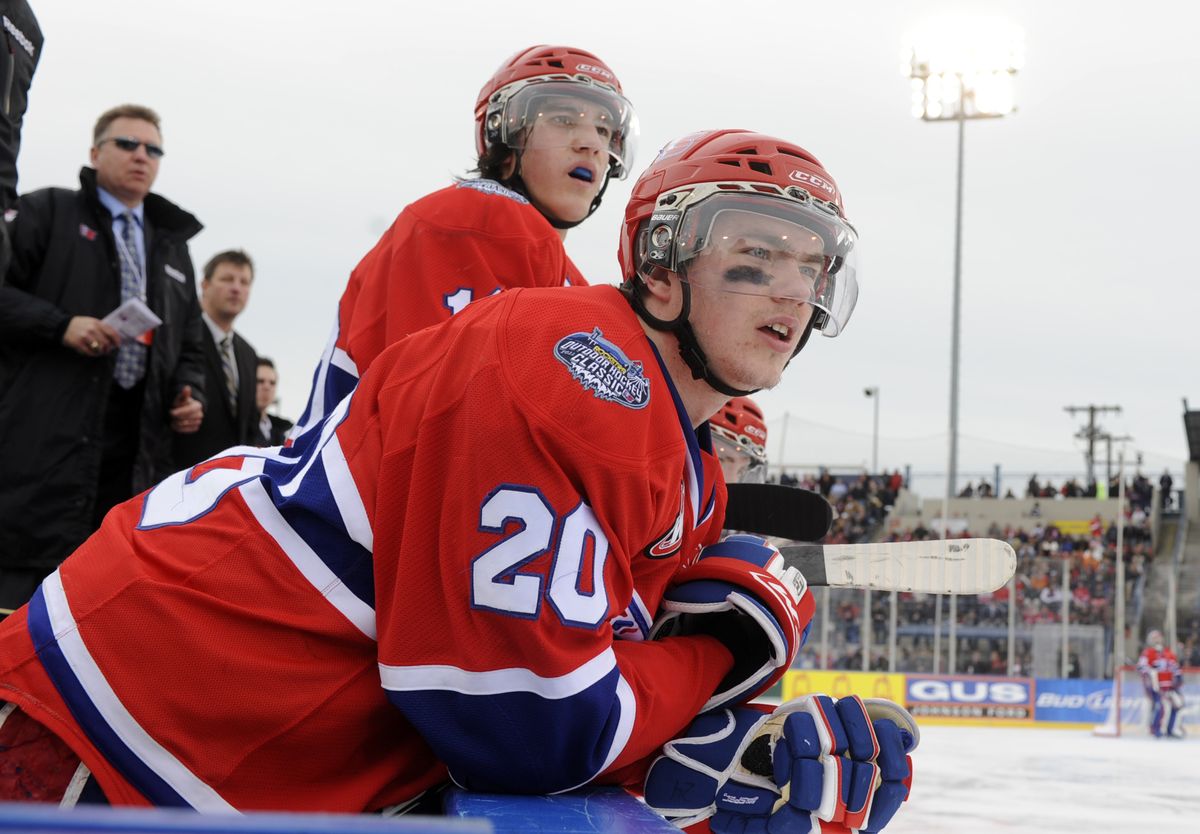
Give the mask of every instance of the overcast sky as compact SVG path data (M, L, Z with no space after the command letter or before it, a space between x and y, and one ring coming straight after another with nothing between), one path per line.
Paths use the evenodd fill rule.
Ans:
M33 86L19 165L21 190L76 183L97 114L126 100L153 106L162 116L166 155L155 190L196 214L206 226L190 247L197 267L218 250L241 246L257 261L253 298L237 329L280 366L282 414L297 417L347 276L402 207L473 165L472 109L479 87L509 54L534 43L566 43L595 51L616 71L641 118L642 135L634 170L640 172L669 139L703 128L744 127L788 138L812 150L837 180L861 240L859 305L845 333L834 340L815 337L776 390L758 396L768 413L773 461L862 465L872 462L872 403L862 389L880 387L879 463L886 468L909 466L925 481L947 468L956 132L952 124L923 123L911 116L909 82L900 72L901 51L923 23L953 11L1006 19L1025 32L1025 63L1018 77L1016 115L966 125L959 473L1082 471L1081 443L1072 437L1084 422L1063 412L1067 405L1120 405L1100 422L1113 435L1131 435L1150 475L1186 460L1181 396L1200 408L1197 267L1185 253L1200 218L1199 6L1186 0L977 2L765 0L755 3L609 1L600 3L366 2L33 0L47 42ZM600 212L568 237L567 249L593 283L616 282L617 232L631 181L612 183Z

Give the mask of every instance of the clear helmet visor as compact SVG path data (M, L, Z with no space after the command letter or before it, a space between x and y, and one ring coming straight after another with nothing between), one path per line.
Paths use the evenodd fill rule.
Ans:
M675 269L695 288L808 302L814 310L814 327L827 336L836 336L846 327L858 297L855 250L858 235L852 226L824 203L744 191L721 191L719 185L711 188L710 193L688 201L678 220L673 247ZM657 232L652 223L651 238Z
M638 120L629 101L609 87L583 80L535 80L510 87L496 96L489 105L488 125L499 130L500 142L521 151L527 138L535 128L539 133L539 142L543 147L556 145L603 148L609 154L611 174L620 179L627 178L633 162L639 130Z
M751 443L748 438L742 437L735 438L714 428L712 432L712 442L713 452L719 462L726 483L764 483L766 474L766 458L761 446Z

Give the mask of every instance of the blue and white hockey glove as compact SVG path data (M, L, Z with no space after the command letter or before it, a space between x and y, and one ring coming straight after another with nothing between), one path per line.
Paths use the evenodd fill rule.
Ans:
M650 640L705 633L720 639L733 654L735 665L704 706L705 711L744 702L766 691L784 674L806 637L816 607L802 575L794 568L785 568L778 549L757 536L735 535L703 549L695 563L677 573L663 597L659 613L650 631Z
M835 699L821 694L797 698L781 706L756 732L716 797L716 813L709 824L715 834L743 834L750 831L782 832L793 831L856 831L867 834L883 829L908 797L912 776L911 753L920 741L916 721L902 706L883 699L861 699L857 696Z
M711 817L714 813L717 791L729 777L739 756L756 730L765 724L771 713L753 705L700 713L681 736L665 744L659 757L650 766L644 784L644 798L648 806L679 827L684 828Z
M649 769L645 783L646 804L682 828L706 821L715 834L755 834L876 832L884 828L907 797L912 775L911 753L919 742L919 731L911 715L899 705L881 699L833 698L821 695L794 699L767 715L748 706L700 714L683 736L668 743Z

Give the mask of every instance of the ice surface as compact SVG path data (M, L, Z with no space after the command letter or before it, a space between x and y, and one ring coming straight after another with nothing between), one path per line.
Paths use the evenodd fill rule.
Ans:
M1200 739L1163 740L1146 737L1101 738L1084 731L1023 728L923 726L920 746L914 755L914 783L909 800L885 830L889 834L992 834L996 832L1035 832L1039 834L1075 834L1200 832Z

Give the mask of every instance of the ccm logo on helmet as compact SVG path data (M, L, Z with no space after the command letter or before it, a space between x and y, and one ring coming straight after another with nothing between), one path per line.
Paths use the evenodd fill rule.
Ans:
M765 443L766 437L766 433L756 426L748 425L743 429L746 434Z
M613 79L614 77L612 73L600 67L588 64L580 64L575 68L579 71L601 76L608 79Z
M811 185L824 191L833 197L837 193L833 184L821 177L804 171L792 170L789 175L789 178L795 181Z

